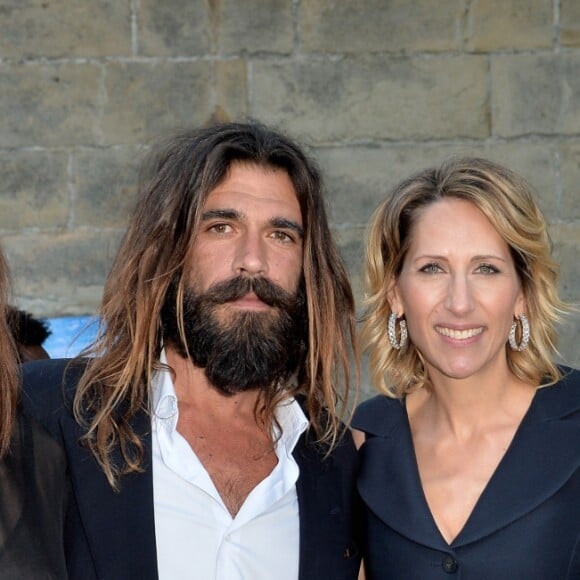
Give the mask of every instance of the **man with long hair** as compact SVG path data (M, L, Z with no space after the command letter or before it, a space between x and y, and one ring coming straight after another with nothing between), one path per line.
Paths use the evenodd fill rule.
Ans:
M72 362L50 361L25 365L26 406L66 448L73 487L65 532L70 579L173 579L189 578L229 580L310 579L356 579L360 562L354 523L356 451L341 421L349 407L350 360L354 350L354 301L344 266L331 237L323 203L319 171L300 147L285 136L256 122L220 124L178 135L155 151L144 173L134 213L105 287L98 337L85 356Z

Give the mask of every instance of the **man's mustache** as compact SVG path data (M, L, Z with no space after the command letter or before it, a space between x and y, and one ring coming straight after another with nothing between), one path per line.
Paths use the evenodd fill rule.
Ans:
M274 308L278 308L284 310L292 310L301 304L300 293L291 293L285 290L267 278L259 277L238 276L222 282L217 283L209 288L200 298L206 303L213 304L222 304L240 299L252 292L264 303Z

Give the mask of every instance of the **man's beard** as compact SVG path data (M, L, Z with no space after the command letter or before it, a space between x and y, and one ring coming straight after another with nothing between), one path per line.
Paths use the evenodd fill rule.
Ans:
M214 285L204 293L197 293L191 288L185 288L183 299L183 318L186 349L179 335L176 307L177 284L172 283L169 288L162 311L163 334L165 342L172 345L182 357L190 358L195 365L203 369L209 382L223 394L229 395L253 389L271 390L284 387L291 377L303 364L306 351L308 331L303 283L295 294L291 294L265 278L238 277ZM260 300L272 308L267 311L242 311L230 313L227 321L220 321L215 313L219 306L246 296L249 292L253 292Z

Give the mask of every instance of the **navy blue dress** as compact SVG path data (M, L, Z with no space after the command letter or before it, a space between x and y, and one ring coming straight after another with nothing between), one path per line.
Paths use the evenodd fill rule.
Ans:
M449 545L439 531L429 509L421 484L405 407L401 401L378 396L361 404L354 417L353 427L366 433L366 440L361 448L358 488L367 510L367 550L365 556L368 580L422 580L439 579L498 580L545 580L580 579L580 372L565 368L566 377L555 385L539 389L512 442L461 531Z

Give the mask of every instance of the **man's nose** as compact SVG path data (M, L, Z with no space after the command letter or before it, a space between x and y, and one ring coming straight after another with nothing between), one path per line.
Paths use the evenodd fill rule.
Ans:
M236 274L262 275L266 274L268 269L266 244L260 235L249 232L240 237L236 252L233 266Z

